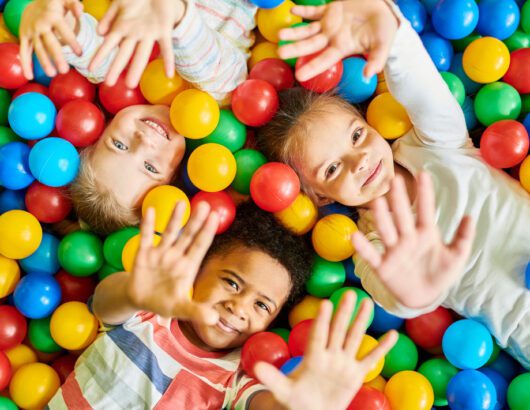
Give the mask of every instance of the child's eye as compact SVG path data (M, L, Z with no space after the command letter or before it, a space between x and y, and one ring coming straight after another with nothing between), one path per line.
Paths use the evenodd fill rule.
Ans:
M270 309L269 308L265 303L259 301L257 302L256 303L260 309L267 311L269 313L270 313Z
M157 169L154 166L147 162L144 162L144 166L148 171L152 173L157 174L159 173Z
M352 134L352 142L354 146L357 141L362 135L364 130L362 127L357 127Z
M335 164L332 164L326 169L325 174L326 179L330 178L336 171L338 168L338 164L334 163Z
M228 278L227 278L222 279L231 287L235 290L238 291L239 289L239 287L237 283L232 280Z
M124 151L128 150L128 147L120 141L118 140L113 139L112 141L114 146L120 150Z

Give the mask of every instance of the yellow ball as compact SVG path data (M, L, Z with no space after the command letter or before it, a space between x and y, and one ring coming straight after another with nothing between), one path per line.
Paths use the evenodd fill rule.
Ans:
M5 24L5 22L2 13L0 13L0 43L17 43L18 39L11 33Z
M37 356L35 352L28 345L20 344L5 351L4 352L10 362L13 374L21 367L26 364L33 363L37 362Z
M271 42L267 41L260 43L255 46L251 50L251 55L249 59L248 64L249 68L251 69L259 62L265 59L269 58L273 58L278 59L279 57L277 53L278 45Z
M134 262L139 248L141 235L137 234L129 239L123 249L122 254L122 263L126 272L131 272L134 265ZM160 243L161 237L155 234L153 236L153 245L156 246Z
M47 404L57 391L60 386L60 380L58 374L51 366L41 363L31 363L23 366L15 372L10 382L9 391L12 399L18 407L25 409L38 409L43 408Z
M294 202L289 207L282 211L275 213L275 215L282 223L285 226L297 235L304 235L312 229L318 218L318 211L316 207L306 194L299 193Z
M191 86L176 73L174 75L171 79L166 77L163 60L161 59L155 59L148 64L143 73L140 82L140 89L145 99L152 104L172 105L171 104L176 95L190 87Z
M341 261L352 256L354 252L354 248L352 242L352 234L358 230L354 221L344 215L338 214L331 214L319 220L314 227L312 234L312 243L314 248L318 255L327 260L336 262Z
M0 215L0 254L11 259L21 259L29 256L36 251L40 244L42 239L42 228L39 222L33 215L28 212L19 210L12 210Z
M369 354L372 350L378 346L378 341L374 338L368 335L364 335L361 344L357 353L357 359L362 359ZM370 382L379 376L384 366L385 361L383 357L368 371L364 379L364 383Z
M374 388L378 390L383 393L387 382L386 381L383 376L379 375L377 377L370 381L366 383L364 383L366 386Z
M171 104L170 113L170 119L173 126L177 132L189 139L200 139L205 137L212 133L218 125L220 114L220 110L218 105L214 98L204 91L194 89L190 89L181 92L176 96Z
M207 192L218 192L228 187L234 179L236 174L236 162L234 157L229 149L219 144L213 143L207 143L196 148L191 154L189 158L187 167L190 180L197 188Z
M83 0L84 11L90 14L98 20L101 20L107 11L110 6L110 0Z
M98 321L94 315L89 311L86 304L78 301L71 301L63 304L58 307L51 316L50 327L51 336L56 343L62 347L69 350L77 350L85 348L93 342L97 336L98 326Z
M392 376L386 384L384 394L388 398L392 410L430 410L434 402L434 394L432 386L426 377L417 372L408 370L399 372Z
M186 206L185 212L180 223L180 227L184 226L187 222L190 216L190 203L188 198L184 192L178 188L168 185L164 185L153 188L145 197L142 204L142 215L144 218L148 208L155 208L155 231L161 233L165 231L172 215L175 207L179 201L185 202Z
M526 191L530 192L530 156L527 156L526 158L521 164L519 171L519 179L521 184Z
M286 0L275 8L269 9L259 9L257 15L257 25L260 32L267 40L274 43L278 43L279 41L278 33L281 29L289 27L297 23L302 22L302 18L291 13L291 10L295 5L291 0Z
M306 295L303 300L293 307L288 316L289 324L292 328L302 321L309 319L313 319L317 317L320 306L323 299L317 298L310 295Z
M18 265L16 261L5 257L0 254L0 299L12 293L14 289L20 278L20 270Z
M368 106L367 115L367 123L374 128L386 139L395 139L403 135L412 128L412 124L404 107L388 92L384 92L373 99Z
M384 72L382 72L377 75L377 86L376 88L375 95L379 95L386 92L390 92L389 91L384 74Z
M462 64L465 72L470 79L479 83L489 83L494 82L502 78L509 68L510 62L510 53L508 48L501 40L491 37L483 37L473 41L472 43L468 45L463 54Z

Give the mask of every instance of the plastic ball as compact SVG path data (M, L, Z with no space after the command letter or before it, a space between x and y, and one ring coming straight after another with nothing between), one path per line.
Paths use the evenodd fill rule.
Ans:
M17 90L16 91L13 95L13 99L15 99L19 96L28 93L38 93L47 97L48 97L48 91L47 87L41 84L31 82L24 85ZM55 106L54 109L55 111Z
M21 141L21 140L10 128L2 126L0 126L0 147L10 142L14 142Z
M424 349L433 349L441 347L443 336L447 329L454 321L453 317L450 311L440 306L432 312L418 316L414 318L405 320L405 326L408 336L420 347Z
M14 402L20 407L26 409L44 408L54 395L60 386L60 381L59 377L53 368L43 363L31 363L23 366L13 375L9 389L10 395Z
M20 24L23 12L31 0L9 0L6 4L4 10L4 15L3 15L6 26L8 27L12 34L18 37Z
M379 342L371 336L364 334L361 343L358 350L356 358L360 360L367 356L370 353L378 346ZM385 364L385 359L383 356L379 361L374 364L367 372L363 381L363 383L369 382L376 378L381 372Z
M11 89L16 89L27 83L28 81L23 74L19 54L19 45L12 43L0 43L0 88Z
M391 350L387 353L384 367L381 374L386 378L390 378L396 373L407 370L414 370L418 363L418 350L415 344L409 337L402 333L399 333L397 342Z
M280 30L291 26L302 21L302 18L291 13L291 9L296 5L290 0L285 0L277 7L270 9L259 9L256 18L256 20L259 31L267 40L274 43L278 43L279 39L278 34Z
M312 243L314 248L318 255L327 260L337 262L353 256L354 248L352 242L352 234L358 230L356 224L349 217L339 214L333 214L324 217L317 222L312 231Z
M38 181L45 185L53 187L60 187L68 184L73 181L77 174L79 166L79 155L76 149L70 142L60 138L50 137L37 142L30 152L29 159L29 166L32 173Z
M138 234L129 239L125 245L122 252L122 264L126 272L131 272L134 265L134 263L140 244L140 234ZM153 246L157 246L161 241L161 237L157 235L153 235Z
M474 81L469 78L465 72L463 66L463 52L455 54L451 65L450 72L457 76L463 84L465 90L465 94L469 95L474 94L481 88L481 84Z
M521 30L516 30L511 36L504 40L503 40L506 45L511 52L524 48L530 47L530 35Z
M448 383L459 371L458 369L449 363L446 359L440 358L434 358L424 362L419 368L418 372L425 376L433 387L434 397L434 406L447 406L448 402L446 392Z
M293 203L300 191L300 182L298 177L294 171L286 164L275 162L271 162L263 165L253 174L250 186L250 193L253 200L257 206L266 211L271 212L278 212L284 210Z
M175 208L178 202L183 201L186 205L185 210L179 227L185 226L190 216L190 203L185 193L178 188L168 185L161 185L150 190L143 200L142 207L142 216L145 217L148 208L155 208L155 231L161 233L165 231Z
M375 97L370 103L367 110L367 122L379 132L384 138L392 140L402 136L412 128L412 124L405 109L388 91Z
M513 0L482 0L479 4L479 19L477 27L477 30L481 35L494 37L503 40L511 36L515 31L519 25L520 19L520 12L517 3Z
M6 350L5 349L5 353L8 358L10 362L13 374L21 367L26 364L33 363L37 362L38 358L34 350L33 350L28 346L24 344L17 344L17 345Z
M490 334L485 326L473 320L465 319L453 323L447 330L443 338L442 346L444 354L451 364L461 369L476 369L483 366L489 359L493 350L493 342Z
M479 18L479 8L474 0L443 0L437 2L432 12L432 22L435 29L442 37L453 40L463 38L471 34L478 24Z
M103 251L104 257L107 263L123 271L122 257L122 253L127 241L140 232L137 227L125 227L109 235L105 240L103 246Z
M94 315L89 311L87 305L84 303L73 301L65 303L58 307L56 311L52 315L50 324L51 334L56 343L66 349L71 350L78 350L86 347L93 342L97 335L98 325L98 321Z
M513 120L517 119L521 111L521 98L517 91L511 86L505 83L500 82L496 82L484 86L477 94L475 98L474 105L475 111L477 118L483 125L487 126L491 125L500 120Z
M60 268L57 255L57 251L59 246L59 240L54 236L48 233L43 233L42 239L40 244L36 251L26 258L20 260L20 266L25 272L32 273L36 273L52 275L56 273Z
M49 94L50 98L59 110L67 103L71 101L80 99L90 102L94 100L96 91L95 85L91 83L76 70L71 69L66 74L59 74L52 79L49 86Z
M40 222L47 223L56 223L61 221L68 216L72 208L72 202L66 195L63 189L51 187L42 184L36 181L30 186L25 195L25 202L28 212L32 213Z
M52 339L50 331L50 317L39 319L35 319L31 320L28 329L28 337L31 344L35 349L45 353L53 353L61 351L63 349Z
M103 254L103 246L100 239L93 233L79 230L67 234L62 240L58 249L58 256L60 265L67 271L73 275L78 276L87 276L97 272L103 264L104 259Z
M293 203L283 210L275 213L276 218L286 227L292 232L298 235L304 235L312 229L318 218L318 211L316 207L309 197L303 193L299 193Z
M383 308L377 304L374 304L374 318L369 328L370 331L380 334L386 333L388 331L392 329L399 330L404 323L404 319L400 318L389 313Z
M451 409L467 409L494 410L497 400L495 387L487 376L475 370L463 370L453 377L447 386L447 398Z
M299 323L293 327L289 335L288 343L289 351L292 356L303 356L305 352L310 336L311 330L314 320L312 319L308 319Z
M46 96L39 93L32 92L26 93L14 99L11 103L8 114L8 118L10 126L15 133L23 138L30 140L39 139L46 137L53 131L55 122L56 110L51 100Z
M30 273L20 280L13 294L14 303L18 310L25 316L32 319L38 319L46 317L52 314L60 302L61 294L60 288L53 276Z
M251 336L245 343L241 351L241 365L244 371L251 377L255 377L253 369L256 363L262 361L273 365L278 368L282 366L289 358L289 350L286 342L279 336L271 332L260 332Z
M339 306L341 300L345 292L352 291L356 294L356 298L355 307L352 313L350 323L354 320L358 313L361 303L365 299L370 299L370 297L365 291L358 288L352 287L342 287L332 293L329 299L333 305L333 311L336 312ZM366 326L368 328L371 324L373 320L374 315L372 310Z
M377 87L377 76L375 75L369 78L365 78L363 73L367 61L359 57L350 57L343 60L343 73L339 83L338 84L338 92L341 97L353 104L359 104L371 98Z
M17 43L18 41L17 37L13 35L5 24L5 22L2 14L0 12L0 43ZM3 6L3 4L7 1L5 0L0 0L0 10L2 10Z
M529 4L527 0L523 5L521 9L521 27L526 33L530 34L530 2Z
M52 77L48 77L44 71L35 53L34 52L32 56L33 72L34 80L38 83L47 87L51 84ZM46 95L49 95L48 89L46 89Z
M273 85L266 81L258 79L248 79L238 86L232 94L232 110L236 117L243 123L250 126L257 127L262 126L272 119L279 106L279 99L278 94Z
M479 371L488 377L493 384L495 388L496 392L497 400L494 410L500 410L505 408L506 404L506 399L508 387L508 382L501 374L494 370L485 366L484 368L479 369Z
M259 151L252 149L243 149L233 154L236 162L236 175L231 185L233 189L242 194L246 195L250 194L250 183L255 172L263 165L267 162L266 157Z
M388 400L383 393L374 388L366 386L361 386L360 390L357 393L353 400L348 407L347 410L391 410L389 401Z
M208 203L212 212L216 212L219 223L215 234L220 234L226 231L232 224L236 216L236 206L230 195L224 191L214 192L205 192L201 191L194 196L191 201L191 208L193 209L197 207L199 203L204 202Z
M530 156L527 156L523 161L519 169L519 178L520 182L524 189L528 192L530 192Z
M395 374L387 383L384 392L389 401L392 410L431 410L434 400L434 396L433 389L428 380L422 374L412 371L403 371Z
M346 279L346 276L344 266L341 262L330 262L315 255L310 278L306 283L306 288L309 294L318 297L328 297L336 290L342 287Z
M9 107L12 99L10 94L8 90L0 88L0 125L4 125L8 124L8 115L7 117Z
M219 144L209 143L200 146L192 152L189 158L187 166L188 174L191 181L197 188L207 192L215 192L220 191L228 187L234 179L236 172L236 163L233 154L225 147Z
M530 373L527 372L519 375L512 380L509 385L507 395L507 399L508 405L511 410L526 410L530 401Z
M293 87L294 83L294 75L289 65L283 60L276 58L267 58L256 63L250 71L249 76L250 79L260 79L269 82L278 92Z
M219 122L213 132L206 137L200 140L201 144L208 143L216 143L224 146L234 153L239 150L245 145L247 134L245 125L238 120L231 110L220 110Z
M34 216L25 211L17 210L12 210L0 215L0 231L2 234L0 237L0 254L11 259L20 259L28 257L38 249L42 239L42 227Z
M264 9L269 9L274 8L281 4L284 0L252 0L250 1L258 7Z
M510 54L508 49L502 41L492 37L484 37L475 40L465 49L462 62L464 70L468 77L472 80L479 83L491 83L497 81L505 75L510 65Z
M114 273L125 270L123 267L123 269L119 269L107 263L105 263L101 269L98 272L97 276L99 281L103 280L107 277Z
M62 138L70 142L77 147L85 147L92 144L98 140L105 127L105 117L99 108L94 104L88 101L82 100L74 100L65 104L60 110L57 116L56 126L58 135Z
M84 0L83 3L84 8L84 12L88 13L98 20L101 20L107 11L110 6L111 2L110 0Z
M154 104L170 105L175 97L181 92L190 87L191 86L176 73L175 72L173 78L167 78L165 74L164 63L162 59L155 59L148 64L143 73L140 82L140 90L144 97L149 103Z
M289 338L290 332L288 329L284 328L274 328L269 330L272 332L280 336L281 336L287 343Z
M215 130L219 121L220 111L217 102L206 92L195 89L191 89L183 91L176 96L171 104L170 113L170 119L172 124L176 131L187 138L194 139L204 138Z
M72 301L78 301L86 304L88 300L93 294L96 286L96 281L94 277L81 277L70 275L66 271L62 270L54 276L61 289L61 303L64 303Z
M11 190L7 189L0 192L0 214L4 213L11 210L27 210L24 202L25 190Z
M30 170L29 162L30 148L22 142L14 141L15 142L10 142L0 147L0 184L7 189L18 190L25 188L31 184L35 179Z
M26 319L22 315L15 307L7 305L0 305L0 350L5 350L10 349L22 343L26 335L27 329Z
M527 155L529 148L529 136L524 126L519 122L512 120L503 120L494 123L487 128L482 135L480 142L480 151L482 156L487 163L496 168L510 168L520 163Z
M338 86L341 80L344 70L342 61L339 61L331 67L323 72L305 81L300 81L301 86L309 90L319 93L323 93L331 90ZM295 68L297 71L304 65L308 63L316 57L319 53L310 55L299 57L296 62Z
M0 299L5 297L12 293L14 289L20 278L20 270L18 265L16 261L5 257L0 254Z
M459 77L454 74L450 72L441 72L440 74L442 78L457 101L459 105L463 105L466 95L465 88L462 82Z
M415 31L419 33L423 31L427 18L427 13L424 5L418 0L397 0L396 4L397 4L403 14L406 18L411 24Z
M504 82L509 84L515 88L520 94L526 94L530 93L530 48L522 48L524 49L517 50L511 53L510 64L508 70L503 78Z
M364 386L373 388L383 393L387 382L386 381L381 375L380 375L376 377L376 378L369 382L363 384Z
M292 373L301 363L304 357L300 356L295 356L297 357L293 357L288 360L280 367L280 371L286 376Z
M440 71L445 71L449 70L454 53L453 48L451 44L447 39L443 38L432 32L427 32L421 35L421 37L423 44L436 67Z
M0 396L0 408L3 410L18 410L18 408L16 404L10 399L6 397L2 396Z
M511 380L517 376L520 372L521 368L520 364L510 355L503 351L499 351L497 358L492 362L488 363L488 367L496 371L500 374L507 380Z
M248 63L249 68L251 69L259 62L269 58L277 59L279 58L277 52L278 45L274 43L268 41L264 41L259 43L251 49L250 56Z
M63 384L71 373L74 371L75 364L77 360L77 357L71 354L61 356L53 361L51 365L52 367L57 373L61 381L61 384Z
M146 100L142 94L139 86L132 89L127 87L125 83L125 73L122 73L114 86L110 86L104 83L101 83L98 88L98 94L99 100L105 109L111 114L115 114L124 108L134 105L146 104Z
M1 351L0 352L0 391L6 388L9 384L12 375L12 371L10 362L5 353ZM1 402L0 405L1 407Z
M308 295L306 295L289 313L288 318L289 324L292 328L302 321L308 319L313 319L317 317L320 306L322 299L318 298Z

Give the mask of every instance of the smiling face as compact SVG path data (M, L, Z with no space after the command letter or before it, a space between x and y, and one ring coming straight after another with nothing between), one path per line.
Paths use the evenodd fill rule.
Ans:
M160 105L136 105L124 109L117 113L105 130L95 147L92 157L92 165L99 184L113 192L120 204L127 207L135 208L149 190L156 186L169 183L173 176L183 156L185 147L184 138L172 128L169 117L169 107Z

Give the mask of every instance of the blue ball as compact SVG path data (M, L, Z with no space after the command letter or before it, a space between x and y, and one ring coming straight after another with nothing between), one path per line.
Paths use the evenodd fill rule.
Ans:
M51 275L55 274L60 268L57 251L60 243L56 237L48 233L43 233L42 241L36 251L30 256L19 261L21 267L25 272Z
M34 53L32 57L33 69L33 73L35 81L43 85L48 86L51 82L52 78L47 76L44 71L38 59Z
M251 2L257 6L257 7L265 9L271 9L276 7L280 5L285 0L251 0Z
M507 380L512 380L519 372L521 367L518 362L505 352L501 350L496 360L487 366L496 371L500 374Z
M421 37L423 44L430 56L436 67L439 71L448 71L451 65L452 60L454 52L452 45L448 40L443 38L436 34L431 32L428 32L421 35Z
M527 289L530 289L530 263L528 263L525 270L525 285Z
M350 282L357 285L361 285L361 281L359 277L355 275L355 266L353 261L351 257L342 261L346 274L346 279Z
M291 373L299 366L303 359L303 356L295 356L286 361L281 367L280 370L283 374L287 376Z
M458 77L462 82L464 86L467 95L471 95L476 93L481 88L482 84L475 82L468 77L463 68L463 63L462 65L463 57L463 53L458 53L453 56L450 71Z
M488 367L485 367L478 370L487 376L494 385L495 387L497 398L497 403L494 410L501 410L505 407L506 403L506 398L508 386L509 385L507 381L501 374L494 370Z
M497 402L496 390L493 382L487 376L476 370L463 370L454 376L449 382L447 386L447 397L451 410L494 410Z
M462 106L462 109L464 113L466 124L468 130L472 130L478 126L478 120L475 113L474 108L474 104L473 99L468 96L466 96L464 102Z
M29 186L35 179L30 170L29 162L30 148L24 143L16 141L8 143L0 147L0 184L8 189L15 190L23 189Z
M480 15L477 27L477 31L484 36L491 36L503 40L511 36L516 30L520 21L520 12L517 3L513 0L482 0L479 4Z
M7 0L0 0L0 11L3 11L4 7L7 2Z
M16 308L25 316L32 319L38 319L50 316L60 303L61 297L61 290L60 286L53 276L49 275L44 275L31 273L22 278L17 285L14 292L14 303Z
M335 202L334 202L327 205L325 205L319 208L319 213L322 217L325 216L333 214L340 214L345 215L349 217L352 217L354 212L353 212L352 208L346 206L342 204Z
M370 326L369 325L369 330L378 334L382 334L392 329L396 329L397 330L401 328L405 320L389 313L383 308L377 304L374 304L374 318Z
M461 369L476 369L485 365L491 356L493 349L493 340L487 328L478 322L470 319L464 319L453 323L447 329L443 337L442 344L443 352L450 363Z
M70 142L60 138L54 137L50 137L37 142L31 151L29 157L29 164L31 171L38 181L45 185L53 187L60 187L68 184L73 181L77 174L79 166L79 155L76 149Z
M415 31L421 33L424 29L427 18L427 12L425 7L423 3L418 0L397 0L396 3L400 9L403 14L411 24Z
M438 0L422 0L422 2L425 7L426 11L430 14L431 14L434 8L438 2Z
M436 5L432 13L432 22L435 29L443 38L454 40L464 38L473 32L477 25L479 20L479 8L474 0L440 0Z
M362 58L356 57L351 57L343 60L343 74L338 85L338 91L339 95L349 102L353 104L361 103L369 99L374 93L377 87L377 77L375 74L370 78L364 78L363 71L366 65L366 61Z
M529 135L530 135L530 113L528 114L527 114L523 121L523 125L524 125Z
M8 189L0 192L0 214L4 213L11 210L26 210L25 202L25 198L26 190L10 190Z
M47 96L35 92L31 92L20 95L12 101L8 111L8 121L13 131L22 138L30 140L40 139L46 137L53 131L55 124L55 120L57 112L53 103Z
M188 160L187 158L181 168L181 179L184 185L184 189L186 193L190 196L193 196L199 192L200 192L200 189L198 188L192 183L190 178L189 178L187 166Z

